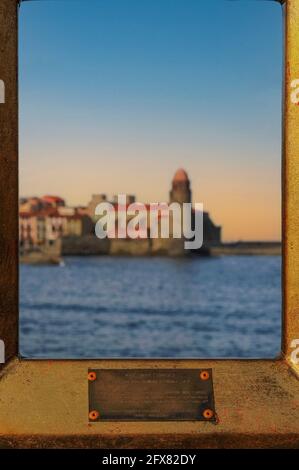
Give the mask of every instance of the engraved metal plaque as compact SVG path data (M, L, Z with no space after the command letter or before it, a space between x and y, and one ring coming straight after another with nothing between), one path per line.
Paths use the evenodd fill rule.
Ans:
M88 373L89 393L89 418L90 422L113 421L216 421L212 374L212 369L89 369Z

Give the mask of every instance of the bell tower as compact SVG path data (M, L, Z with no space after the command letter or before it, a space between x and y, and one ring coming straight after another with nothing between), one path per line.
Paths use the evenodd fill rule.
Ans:
M181 204L186 203L192 203L192 198L190 186L190 181L186 172L184 169L180 168L176 172L172 181L172 187L170 193L170 203L177 202Z

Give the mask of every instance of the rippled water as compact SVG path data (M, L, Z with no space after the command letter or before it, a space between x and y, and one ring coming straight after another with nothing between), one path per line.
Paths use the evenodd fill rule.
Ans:
M92 357L274 357L280 351L281 319L281 292L280 287L281 257L237 257L232 256L188 259L104 257L70 257L65 259L65 266L21 266L20 281L20 299L21 321L20 334L22 355L29 357L69 358Z

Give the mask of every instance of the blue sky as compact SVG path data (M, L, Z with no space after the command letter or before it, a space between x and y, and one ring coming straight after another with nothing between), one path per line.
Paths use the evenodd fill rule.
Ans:
M136 193L140 201L167 200L171 178L177 167L183 166L189 173L195 201L203 203L216 222L223 225L225 239L278 239L280 234L281 83L282 77L282 21L281 6L275 2L259 0L141 0L43 0L23 3L20 10L20 162L21 173L20 190L22 195L52 193L66 197L70 204L87 203L91 193Z

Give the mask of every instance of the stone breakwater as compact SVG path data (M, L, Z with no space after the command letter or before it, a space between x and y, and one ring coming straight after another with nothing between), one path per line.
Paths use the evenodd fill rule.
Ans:
M80 237L65 237L62 241L62 256L83 256L106 255L117 256L121 255L138 256L149 256L153 255L170 256L182 256L190 254L213 255L211 256L230 255L281 255L281 242L250 242L224 243L216 245L204 245L202 249L190 252L184 249L183 239L139 239L135 240L129 239L107 239L99 240L94 235Z

